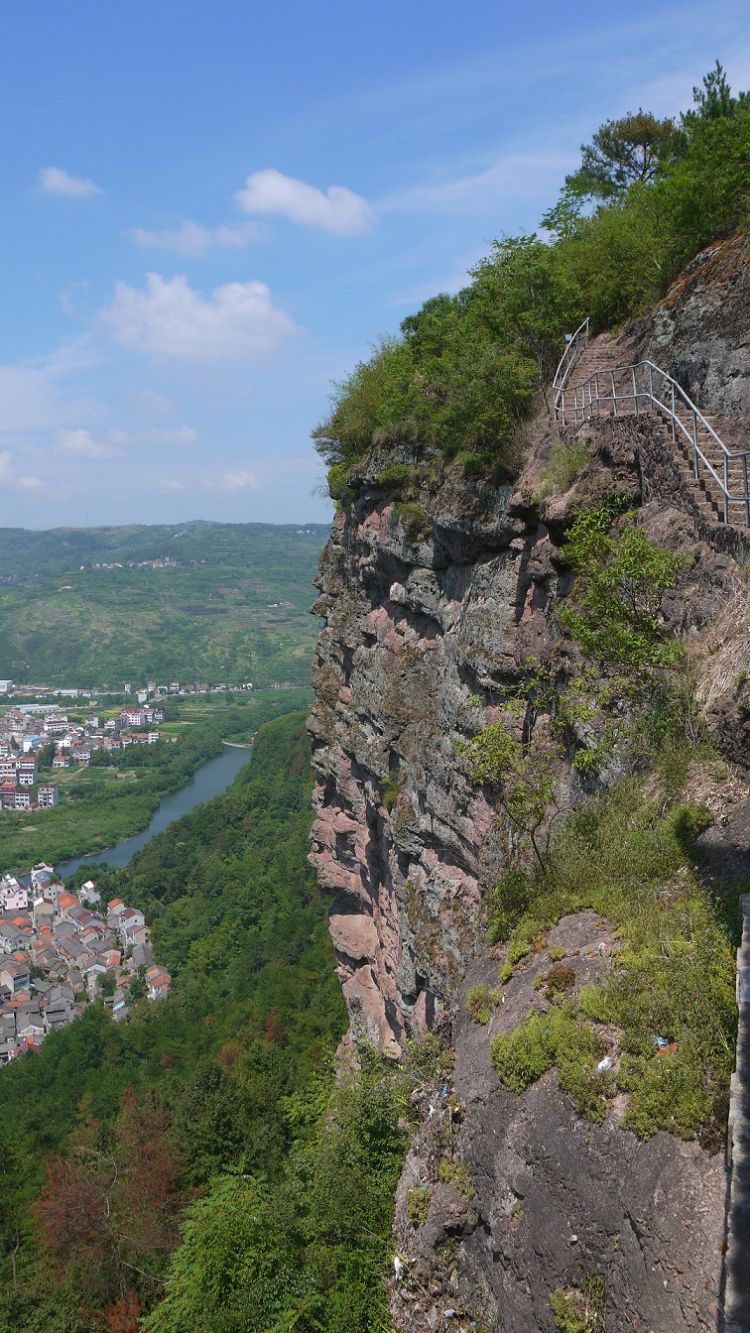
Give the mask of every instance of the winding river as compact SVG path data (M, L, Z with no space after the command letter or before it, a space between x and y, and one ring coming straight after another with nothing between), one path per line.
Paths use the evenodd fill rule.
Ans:
M223 753L207 762L198 769L183 788L164 797L145 830L118 843L114 847L73 859L55 867L61 878L72 874L82 865L98 863L125 866L132 856L156 835L162 832L174 821L189 813L194 807L223 793L250 759L250 748L225 744Z

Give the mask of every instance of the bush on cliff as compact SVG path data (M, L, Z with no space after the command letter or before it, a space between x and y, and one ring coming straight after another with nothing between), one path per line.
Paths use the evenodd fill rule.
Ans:
M595 331L615 325L659 298L689 260L711 241L748 225L748 162L750 155L750 103L744 94L733 97L720 70L712 72L695 92L695 106L676 127L643 111L600 127L592 148L607 147L613 188L591 188L591 151L583 149L582 169L567 180L560 201L543 218L548 240L528 235L496 241L489 256L473 269L470 284L455 296L439 294L402 322L400 336L385 339L335 389L329 414L314 433L318 449L331 469L331 496L347 502L345 479L352 465L376 444L410 445L449 460L458 459L499 483L512 479L520 467L519 425L532 409L536 392L550 382L565 334L589 314ZM616 173L630 151L626 136L650 138L648 170ZM604 201L585 215L585 195ZM570 188L578 177L581 190Z
M613 957L609 978L599 987L588 987L551 1022L534 1017L493 1046L493 1060L502 1083L519 1092L554 1063L576 1104L588 1114L599 1113L593 1048L583 1061L560 1058L567 1045L557 1028L578 1023L584 1049L595 1031L617 1029L620 1054L619 1086L630 1095L624 1123L646 1138L661 1128L685 1138L699 1137L715 1147L723 1134L735 1035L734 962L731 941L737 898L724 900L716 886L695 872L695 845L684 837L686 807L646 799L642 785L635 780L619 784L608 796L571 815L552 843L548 868L526 876L526 907L509 940L515 952L546 931L563 915L589 908L607 918L618 932L620 947ZM667 1041L670 1049L662 1055L656 1038ZM587 1106L586 1087L594 1099Z

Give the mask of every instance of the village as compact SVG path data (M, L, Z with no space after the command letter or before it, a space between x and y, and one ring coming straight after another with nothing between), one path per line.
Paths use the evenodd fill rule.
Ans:
M0 810L33 811L53 808L59 803L59 790L53 782L40 779L42 761L54 773L76 767L87 767L96 751L117 753L132 745L153 745L160 740L159 731L154 729L165 717L162 709L140 702L121 710L119 714L104 721L94 714L81 721L72 721L59 705L27 704L10 706L0 714Z
M94 880L87 880L78 893L67 891L51 865L42 861L22 876L4 875L0 880L0 1067L25 1054L37 1052L50 1032L74 1022L91 1002L103 1002L117 1022L127 1018L132 1004L141 999L153 1001L167 997L172 980L166 969L155 964L144 914L115 897L104 905Z

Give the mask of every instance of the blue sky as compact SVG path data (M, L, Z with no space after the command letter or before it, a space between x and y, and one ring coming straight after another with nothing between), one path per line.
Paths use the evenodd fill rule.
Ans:
M330 512L308 431L325 413L330 386L428 295L462 286L468 269L500 234L534 229L589 134L605 119L642 105L663 114L689 105L693 83L720 57L735 87L750 87L750 25L741 0L698 5L631 1L625 18L591 2L453 3L390 0L249 5L246 0L137 0L103 5L100 0L5 0L2 10L0 99L4 124L3 295L0 329L0 524L32 527L209 518L237 521L325 521Z

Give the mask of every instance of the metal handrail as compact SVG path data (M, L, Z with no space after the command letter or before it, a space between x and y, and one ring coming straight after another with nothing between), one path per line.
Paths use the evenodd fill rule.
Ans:
M646 407L653 406L671 422L672 440L676 440L678 427L692 449L695 479L699 480L699 463L703 466L713 479L722 495L724 522L729 523L729 505L743 504L745 526L750 527L750 489L748 482L750 451L735 452L729 450L715 430L674 378L648 359L629 365L597 370L577 385L567 386L567 372L558 390L555 401L555 410L563 425L568 414L576 424L595 414L601 416L601 403L611 404L614 416L618 416L618 405L630 402L636 415L641 403ZM699 425L705 430L721 451L721 461L716 460L723 473L722 477L700 446L698 440ZM739 466L742 490L736 495L730 487L730 470L734 464ZM617 377L627 376L627 390L618 389ZM682 406L691 425L690 430L678 411ZM601 380L609 386L601 392Z
M553 381L553 388L557 389L555 400L555 409L557 412L561 394L570 373L582 352L588 344L590 318L586 317L569 339L558 364Z

